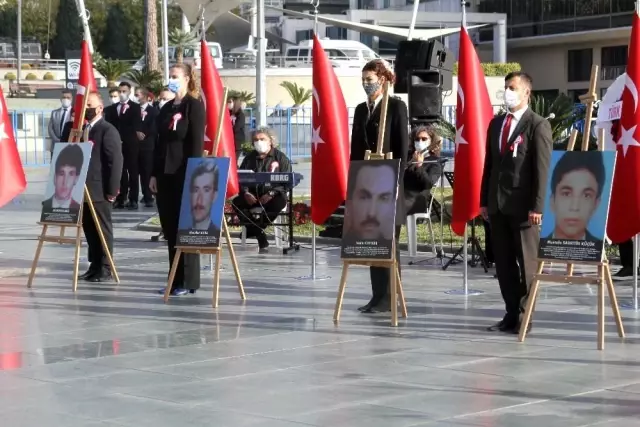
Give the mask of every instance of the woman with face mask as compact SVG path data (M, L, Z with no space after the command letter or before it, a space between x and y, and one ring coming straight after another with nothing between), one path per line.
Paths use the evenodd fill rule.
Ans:
M432 127L422 126L417 126L412 133L412 143L409 152L409 162L404 174L404 190L406 213L407 216L416 213L423 213L427 211L431 189L441 176L442 172L442 165L439 161L442 147L442 140Z
M196 86L196 76L188 64L176 64L170 70L168 89L175 94L174 99L167 102L160 111L156 120L158 137L154 153L153 170L149 185L152 192L156 194L156 199L162 230L168 244L170 266L174 259L183 186L185 179L187 160L191 157L202 157L204 148L205 111ZM179 296L195 292L200 286L200 263L198 254L183 254L180 259L170 295ZM158 292L164 294L164 288Z
M353 120L350 160L364 160L366 150L377 151L377 145L379 126L381 122L381 103L383 96L384 83L394 84L395 76L383 60L377 59L366 64L362 70L362 79L363 89L367 99L356 107ZM401 159L398 195L396 206L395 230L396 243L400 233L401 226L406 220L403 185L403 172L406 167L407 154L409 149L408 120L408 113L406 104L400 99L396 97L389 97L385 125L383 148L384 153L392 152L394 159ZM357 310L365 313L390 311L390 297L388 293L390 278L390 269L381 267L370 267L371 280L373 296L369 302ZM399 260L399 250L396 244L396 256Z

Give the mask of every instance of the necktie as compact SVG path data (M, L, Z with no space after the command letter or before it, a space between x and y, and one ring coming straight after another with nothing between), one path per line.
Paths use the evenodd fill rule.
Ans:
M501 140L501 154L504 154L509 138L509 137L513 115L511 114L507 114L504 123Z
M67 108L63 108L63 113L60 124L60 134L62 134L66 120Z
M125 104L123 102L122 104L121 102L119 111L118 115L121 115L123 112Z

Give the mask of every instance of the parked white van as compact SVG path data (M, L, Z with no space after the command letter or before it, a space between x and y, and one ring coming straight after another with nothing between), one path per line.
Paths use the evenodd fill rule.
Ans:
M370 48L361 42L349 40L334 40L327 38L322 38L320 42L328 57L333 67L362 68L365 64L371 60L381 58ZM285 67L311 67L313 40L306 40L301 42L296 46L288 47L285 56Z
M195 48L184 48L183 57L184 62L198 69L201 67L200 54L200 48L199 45ZM216 42L207 42L211 55L214 61L215 66L219 69L223 68L223 58L221 45ZM146 59L144 55L131 67L136 70L142 70L146 63ZM169 54L169 58L170 64L174 64L176 61L176 51L175 47L171 46L168 48ZM159 47L159 57L162 57L163 49Z

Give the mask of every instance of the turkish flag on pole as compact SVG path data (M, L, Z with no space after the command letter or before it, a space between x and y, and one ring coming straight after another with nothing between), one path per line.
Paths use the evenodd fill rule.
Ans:
M330 216L342 203L346 198L350 148L348 112L342 91L332 66L316 35L314 33L312 60L313 67L312 76L313 81L312 140L311 199L311 220L318 225L324 224Z
M84 122L84 113L83 109L85 105L85 95L92 91L97 90L97 86L95 81L92 58L87 43L84 39L81 44L81 59L79 76L74 104L74 118L73 129L82 129L83 123L80 122L81 118Z
M226 100L222 99L224 95L224 88L205 40L201 40L201 94L205 105L206 113L205 139L204 144L205 149L214 156L230 158L230 166L226 197L228 199L233 197L239 193L239 185L237 167L237 161L235 153L235 143L230 114L226 106ZM222 124L222 130L217 152L212 154L216 133L219 125L220 107L224 109Z
M640 47L640 19L636 11L633 18L625 85L622 96L622 110L619 124L620 128L619 139L616 143L617 154L609 213L610 219L607 223L607 236L614 243L621 243L633 237L640 232L640 128L639 90L640 76L640 55L638 51Z
M467 222L478 216L480 212L480 193L486 147L486 138L488 126L493 116L493 111L485 81L485 77L473 44L465 27L463 25L460 34L460 43L458 75L458 95L456 111L456 132L454 166L454 177L451 226L454 233L458 235L464 235Z
M26 186L26 179L19 154L15 137L14 138L13 128L8 113L4 96L0 89L0 207L5 205L25 190Z

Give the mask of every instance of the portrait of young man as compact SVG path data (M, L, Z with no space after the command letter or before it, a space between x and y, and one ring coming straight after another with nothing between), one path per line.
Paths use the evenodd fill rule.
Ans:
M367 246L373 244L380 247L386 246L391 247L395 229L394 223L398 180L398 168L392 163L384 161L360 161L351 163L346 205L343 238L343 247L358 245Z
M568 152L561 156L552 172L550 186L549 211L555 218L553 231L544 238L549 239L572 240L586 240L602 244L602 236L596 236L588 230L589 224L602 202L602 197L606 179L606 171L602 154L598 150L578 153ZM604 230L605 217L595 219L603 222L599 229Z
M49 188L53 187L53 193L51 197L43 201L43 213L51 213L55 209L65 209L71 212L73 211L78 212L80 208L80 202L73 199L73 193L79 181L84 161L84 154L80 145L76 144L66 144L59 152L54 164L55 164L53 175Z
M198 230L207 231L206 235L220 237L220 226L212 221L211 214L219 193L218 189L220 181L220 174L218 166L212 158L207 160L200 160L200 162L193 170L189 179L188 190L188 203L190 215L181 215L179 229L184 230ZM221 196L224 197L224 191Z

